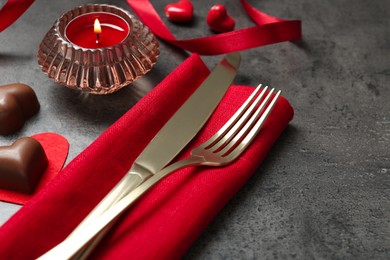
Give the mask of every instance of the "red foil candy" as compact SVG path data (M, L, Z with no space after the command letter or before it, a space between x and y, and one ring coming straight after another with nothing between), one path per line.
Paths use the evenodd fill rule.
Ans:
M188 0L179 0L181 1L175 3L169 4L165 7L164 12L166 16L170 21L177 22L188 22L192 20L193 16L193 7L192 3Z
M220 33L232 31L233 30L235 26L235 22L233 18L228 15L225 6L221 4L217 4L212 7L209 12L206 19L207 23L212 30Z

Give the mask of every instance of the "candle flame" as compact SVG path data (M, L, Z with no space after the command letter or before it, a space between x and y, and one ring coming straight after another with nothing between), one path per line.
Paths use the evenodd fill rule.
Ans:
M94 33L99 34L100 34L102 30L101 31L101 26L99 21L96 17L94 24Z

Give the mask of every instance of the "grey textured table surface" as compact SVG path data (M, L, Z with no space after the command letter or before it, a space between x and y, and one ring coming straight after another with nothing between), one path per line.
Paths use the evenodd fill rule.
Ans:
M185 256L189 259L388 259L390 255L390 20L390 1L339 0L323 1L318 0L249 1L256 7L272 15L286 19L300 19L303 23L303 41L295 43L283 43L249 50L242 53L243 62L235 84L256 85L260 82L282 88L285 96L295 108L295 117L256 173L214 220ZM69 9L90 1L41 0L36 2L18 21L0 35L0 85L15 82L23 82L34 87L42 106L40 113L26 124L21 131L11 136L0 137L0 145L7 145L17 138L47 131L57 132L65 136L71 144L68 162L84 149L109 126L185 59L187 54L161 42L161 55L154 69L143 79L117 93L107 96L87 96L63 87L57 86L40 71L35 56L39 43L56 18ZM212 34L205 23L206 12L217 1L194 1L196 18L190 26L168 25L177 38L188 38ZM218 1L227 5L228 12L236 19L238 29L252 25L237 1ZM6 221L20 206L0 202L0 223ZM202 57L210 68L220 60L220 56ZM114 4L130 10L124 1L91 1L93 2ZM152 1L160 13L169 1Z

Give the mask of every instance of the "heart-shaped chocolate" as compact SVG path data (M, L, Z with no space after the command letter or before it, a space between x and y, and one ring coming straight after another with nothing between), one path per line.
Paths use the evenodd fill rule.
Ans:
M190 21L193 17L193 7L192 3L188 0L181 0L178 2L169 4L165 6L164 12L166 16L170 21L177 22L186 22Z
M34 192L48 164L48 159L42 146L36 139L29 137L25 137L17 140L10 146L4 146L0 147L0 188L30 194Z
M228 32L233 30L235 26L235 22L233 18L228 15L225 6L221 4L215 4L210 10L207 16L206 20L208 25L213 31L221 33Z
M11 84L0 86L0 135L6 135L14 133L22 128L26 120L34 115L39 111L40 107L37 97L34 91L30 86L20 83Z

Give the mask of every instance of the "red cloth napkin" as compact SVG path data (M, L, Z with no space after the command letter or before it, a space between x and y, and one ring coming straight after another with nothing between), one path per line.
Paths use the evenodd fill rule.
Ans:
M129 169L133 161L163 125L209 74L209 71L197 54L193 54L158 85L78 156L42 191L11 218L0 230L0 254L3 259L30 259L38 257L64 239ZM191 167L178 171L155 186L124 215L98 247L91 258L110 259L173 259L180 258L220 210L243 185L258 167L271 147L293 116L293 109L284 98L280 98L260 133L253 143L237 161L229 166L217 168L205 167ZM231 86L227 93L210 120L201 132L179 157L186 157L191 149L207 139L219 129L253 91L253 87Z

